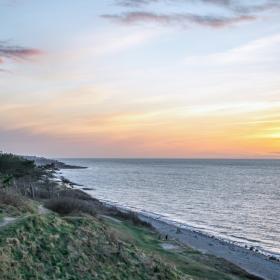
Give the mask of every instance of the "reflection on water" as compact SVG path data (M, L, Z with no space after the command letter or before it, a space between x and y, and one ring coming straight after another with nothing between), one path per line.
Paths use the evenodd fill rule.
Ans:
M168 219L189 225L211 234L234 241L242 245L246 244L280 255L280 161L272 160L191 160L113 159L76 159L62 161L89 167L88 169L76 170L64 170L63 174L70 179L86 186L95 188L90 193L95 197L117 203L122 205L163 215Z

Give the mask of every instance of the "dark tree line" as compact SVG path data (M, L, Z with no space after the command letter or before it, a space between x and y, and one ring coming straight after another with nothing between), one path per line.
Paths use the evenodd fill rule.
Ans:
M0 153L0 188L3 190L12 189L26 196L28 196L34 199L39 196L44 196L47 198L52 197L54 192L54 183L49 180L52 172L52 167L50 166L37 167L34 162L13 154L4 153Z

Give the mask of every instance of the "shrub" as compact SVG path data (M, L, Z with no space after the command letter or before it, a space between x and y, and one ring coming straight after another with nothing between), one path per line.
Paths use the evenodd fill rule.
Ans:
M74 189L65 189L60 191L59 194L60 197L69 198L74 198L76 199L88 201L93 200L93 198L88 194L80 190Z
M6 191L2 191L1 189L0 194L0 205L4 207L7 206L11 206L21 211L26 212L33 212L33 210L26 199L23 199L23 197L21 195L14 193Z
M45 207L49 209L62 215L67 215L73 213L86 213L91 215L95 215L96 213L94 205L88 201L83 200L75 198L68 197L64 197L64 198L51 199L45 203Z

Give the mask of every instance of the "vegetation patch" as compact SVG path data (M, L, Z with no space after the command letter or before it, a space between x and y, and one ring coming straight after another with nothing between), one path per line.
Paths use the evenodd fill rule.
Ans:
M71 189L68 182L57 183L52 179L56 168L51 165L38 167L33 162L14 155L0 153L0 224L0 280L27 280L31 279L42 280L76 280L80 279L117 280L154 280L158 279L165 280L206 280L239 280L258 279L224 260L200 253L179 244L181 250L165 250L164 241L152 228L148 223L142 221L135 213L125 212L113 207L109 208L97 200L79 190ZM46 211L42 204L54 212Z
M62 215L67 215L73 213L86 213L94 216L96 214L96 210L94 206L91 202L85 200L79 199L72 197L60 197L62 198L52 199L47 201L45 205L45 207L53 211Z
M0 214L1 212L4 217L4 214L15 216L16 215L20 215L24 213L34 213L35 209L31 202L26 198L22 197L22 195L10 191L6 191L0 190Z
M121 223L116 223L110 219L104 218L105 222L112 227L117 235L122 237L123 240L127 240L127 242L131 242L148 254L153 254L159 257L163 262L168 263L174 267L189 279L202 280L206 279L211 280L260 280L260 278L250 275L245 271L238 267L220 258L215 257L211 255L203 254L188 247L174 241L174 246L180 247L180 250L165 250L163 244L169 244L173 241L166 241L157 233L151 229L133 224L129 221L125 221Z
M2 280L47 279L73 279L140 279L190 279L175 269L175 267L168 265L157 257L146 253L133 244L119 238L119 236L103 223L92 217L68 217L64 219L54 215L41 216L35 215L23 218L14 224L5 229L1 232L0 251L0 274Z

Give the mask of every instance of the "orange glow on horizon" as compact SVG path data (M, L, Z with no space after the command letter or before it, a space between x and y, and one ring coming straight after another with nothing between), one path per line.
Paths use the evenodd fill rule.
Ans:
M272 103L271 108L256 106L238 112L240 106L233 106L232 111L220 111L220 107L199 111L192 107L177 109L153 109L135 113L127 112L115 113L95 112L89 111L79 117L73 117L74 100L64 107L64 115L57 114L57 109L60 105L54 102L46 103L42 106L8 106L4 109L7 123L12 124L14 129L25 129L33 135L42 135L47 138L54 139L62 139L70 145L82 145L84 150L91 151L93 144L103 151L110 150L120 151L124 157L128 156L132 153L140 158L143 154L149 157L187 157L210 158L229 157L243 158L251 157L256 158L260 157L279 158L280 144L280 121L278 117L278 111ZM19 124L18 119L24 115L21 119L25 126ZM83 107L83 100L79 98L81 106ZM69 109L70 115L66 114Z

